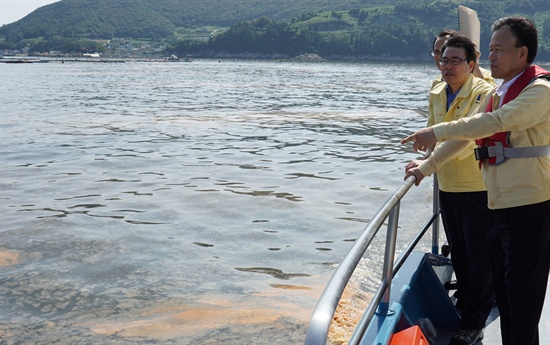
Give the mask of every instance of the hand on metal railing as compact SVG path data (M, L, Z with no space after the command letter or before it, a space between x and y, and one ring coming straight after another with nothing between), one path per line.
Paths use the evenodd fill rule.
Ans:
M406 174L404 179L407 180L412 175L415 179L415 184L417 187L425 176L424 175L419 169L418 167L422 161L420 160L412 160L405 168Z

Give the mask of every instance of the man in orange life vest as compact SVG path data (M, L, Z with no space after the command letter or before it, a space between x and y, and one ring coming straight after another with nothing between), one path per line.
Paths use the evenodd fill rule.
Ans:
M481 165L484 182L487 188L490 225L488 232L489 253L501 323L502 345L526 345L539 344L538 325L542 311L550 268L550 81L550 73L532 63L536 55L538 43L537 30L530 20L520 17L500 18L493 24L489 58L492 76L503 81L493 94L480 104L477 114L451 122L441 123L419 131L402 140L403 144L414 140L413 149L424 151L439 141L444 142L436 148L429 158L418 164L408 164L407 176L415 175L417 186L424 177L437 171L440 166L457 155L474 138L481 147L475 150Z

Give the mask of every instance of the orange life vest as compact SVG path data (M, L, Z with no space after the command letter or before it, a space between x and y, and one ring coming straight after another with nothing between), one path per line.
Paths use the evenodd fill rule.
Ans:
M486 160L489 165L498 165L510 158L529 157L534 157L543 155L547 155L548 146L519 148L511 148L509 140L510 132L501 132L493 134L489 137L475 140L476 144L481 146L474 150L477 159L481 167L483 161ZM501 105L503 105L513 100L522 92L525 87L538 78L543 78L550 79L550 72L536 65L532 65L523 72L523 73L510 87L506 93ZM492 95L490 101L485 112L493 112L493 97Z

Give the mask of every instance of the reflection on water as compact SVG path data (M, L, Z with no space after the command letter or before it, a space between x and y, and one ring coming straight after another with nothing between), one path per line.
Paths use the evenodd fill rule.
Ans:
M261 267L253 267L249 268L235 268L239 271L244 272L252 272L259 273L268 274L274 277L275 278L284 280L288 280L294 277L309 277L309 275L308 274L298 273L285 273L278 269L269 268Z
M65 344L93 343L112 344L158 343L169 344L296 344L304 341L306 324L328 278L377 209L402 182L404 164L416 155L398 143L401 137L424 125L427 89L434 71L424 65L337 63L307 64L242 61L196 61L191 64L155 63L95 64L59 63L19 65L0 64L2 105L0 170L0 343ZM399 247L404 245L410 232L424 223L420 215L430 213L431 197L428 183L415 189L401 216L408 221L400 227ZM375 251L365 262L349 293L351 304L359 311L377 282L380 253ZM345 309L336 316L343 324L354 312ZM376 238L373 245L382 245L384 238Z

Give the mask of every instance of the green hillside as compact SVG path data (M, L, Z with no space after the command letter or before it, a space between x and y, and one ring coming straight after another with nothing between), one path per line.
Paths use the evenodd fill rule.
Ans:
M238 56L248 52L251 56L265 58L274 56L290 57L305 53L315 53L329 59L385 59L430 60L429 53L434 35L443 28L458 29L457 1L448 0L422 1L404 1L397 1L392 5L379 6L343 11L332 11L304 14L287 22L276 21L266 17L250 21L244 21L232 26L225 32L210 39L207 43L179 40L172 48L171 52L180 55L211 56ZM537 61L550 61L550 4L545 1L508 2L504 1L472 1L464 0L460 2L477 11L482 25L481 50L486 52L491 36L490 25L501 16L520 14L530 17L540 29L540 47ZM535 9L536 4L541 5Z
M383 4L393 4L397 0L304 0L300 1L290 0L124 0L63 0L40 8L18 22L0 27L0 34L9 42L25 39L54 36L109 39L115 37L150 38L169 37L177 27L190 28L200 26L212 26L227 27L241 21L254 19L265 16L278 20L288 20L305 12L318 12L324 10L344 10Z
M113 40L145 41L150 45L165 49L163 53L200 56L254 55L258 57L293 56L305 53L316 53L329 58L393 58L425 59L435 33L445 28L458 29L457 7L460 3L477 11L481 22L482 32L481 47L484 51L490 39L490 24L502 16L520 14L530 17L539 28L541 48L538 57L550 62L550 1L546 0L305 0L223 0L63 0L39 9L19 21L0 28L0 49L19 49L27 47L32 51L92 52L97 51L114 54Z

